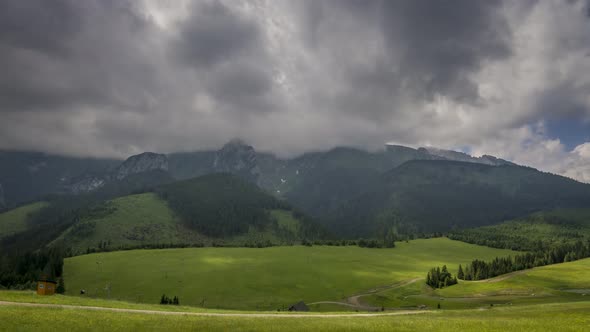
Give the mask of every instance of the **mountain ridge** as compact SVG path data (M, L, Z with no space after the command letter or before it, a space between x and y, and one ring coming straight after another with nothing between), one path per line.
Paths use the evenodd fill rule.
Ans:
M290 158L280 158L271 153L259 152L243 141L234 138L218 150L187 152L164 154L149 152L133 155L122 161L110 159L72 158L32 152L0 152L0 182L3 186L5 204L12 207L19 203L38 199L43 195L55 193L68 193L79 194L94 191L110 183L119 181L130 175L158 169L169 173L171 177L180 180L212 173L225 172L235 174L283 198L290 191L292 182L296 184L303 174L315 168L325 168L331 163L334 168L338 168L337 159L344 163L348 162L362 168L369 168L382 172L395 167L408 160L423 159L429 160L448 159L497 165L511 163L491 156L473 157L463 153L449 150L406 147L388 144L382 151L370 152L357 148L337 147L324 151L310 152ZM350 169L350 165L341 165Z

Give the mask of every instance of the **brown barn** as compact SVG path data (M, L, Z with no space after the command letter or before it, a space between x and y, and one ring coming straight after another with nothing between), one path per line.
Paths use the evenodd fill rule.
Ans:
M55 281L47 279L40 279L39 281L38 279L37 290L37 294L40 295L53 295L55 292L57 284Z

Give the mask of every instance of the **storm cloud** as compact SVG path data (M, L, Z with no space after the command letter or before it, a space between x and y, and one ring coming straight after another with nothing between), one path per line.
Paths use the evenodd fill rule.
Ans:
M0 149L41 151L70 155L122 157L143 151L171 152L215 148L238 136L260 149L286 156L343 145L377 149L390 141L414 146L427 145L466 150L475 154L490 154L590 182L588 140L581 131L590 130L590 23L588 1L438 1L410 0L382 1L329 0L311 1L140 1L8 0L0 5ZM563 130L553 123L577 122L578 141L565 143Z

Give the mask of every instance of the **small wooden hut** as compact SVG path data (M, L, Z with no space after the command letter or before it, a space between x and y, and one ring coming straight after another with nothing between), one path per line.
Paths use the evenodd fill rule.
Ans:
M56 292L57 282L44 278L38 280L37 289L37 294L40 295L52 295Z

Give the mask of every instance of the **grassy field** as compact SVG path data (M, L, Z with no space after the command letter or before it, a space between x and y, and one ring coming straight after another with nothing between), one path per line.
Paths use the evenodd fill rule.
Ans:
M20 207L0 214L0 239L7 236L23 231L27 229L27 218L29 214L33 213L48 205L44 202L37 202L31 204L25 205Z
M398 243L395 249L370 249L353 246L343 247L315 246L311 247L293 246L262 248L202 248L126 251L86 255L66 259L64 269L67 293L74 295L81 289L87 290L87 296L117 299L148 303L157 303L162 295L179 296L181 304L218 308L260 310L274 310L285 307L299 300L307 302L326 301L337 301L356 293L378 286L424 276L428 269L438 265L447 264L452 271L460 264L465 264L475 258L484 259L509 255L515 252L472 245L443 238L414 240L406 243Z
M410 315L361 317L354 313L347 317L319 317L312 314L308 317L272 317L277 313L270 313L265 317L198 316L190 314L176 315L164 315L149 313L139 313L87 310L83 308L22 307L13 305L0 305L0 331L47 331L64 330L71 331L156 331L167 330L198 331L229 331L233 330L246 331L423 331L427 330L444 331L582 331L590 329L590 301L582 302L510 307L500 308L496 307L485 310L436 310L431 312ZM5 300L5 292L0 292L0 299Z
M392 307L409 307L423 304L434 308L440 303L443 308L456 309L473 308L492 305L496 306L508 306L524 304L534 304L556 302L590 301L590 258L577 261L541 267L517 272L482 281L460 281L458 285L438 290L433 290L420 282L374 294L363 298L366 303L377 306Z

